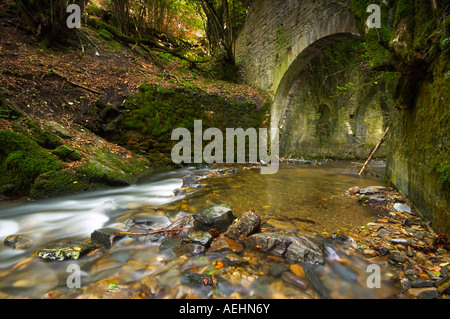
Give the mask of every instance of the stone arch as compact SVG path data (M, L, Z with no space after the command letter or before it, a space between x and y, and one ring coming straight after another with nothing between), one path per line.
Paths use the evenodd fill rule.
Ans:
M313 42L302 50L291 63L278 82L279 83L274 82L275 92L271 112L271 128L277 130L282 130L284 125L283 121L291 102L292 97L300 82L299 78L302 71L308 64L313 57L327 49L332 47L337 43L351 39L358 39L359 35L354 32L338 32L320 38Z

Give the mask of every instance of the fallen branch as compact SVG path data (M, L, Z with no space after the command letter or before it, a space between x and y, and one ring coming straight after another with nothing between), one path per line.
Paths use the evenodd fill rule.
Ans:
M82 85L77 83L73 82L63 75L56 71L57 70L52 69L51 72L53 72L53 73L67 81L69 83L73 85L97 94L101 95L102 93L96 90Z
M164 229L151 232L145 233L127 232L119 232L120 235L129 235L140 236L144 236L161 233L166 232L170 232L183 230L190 229L188 228L176 228L172 229Z
M380 140L376 146L372 151L367 160L363 166L359 173L359 175L362 175L366 167L370 161L381 145L384 141L387 134L389 130L389 126L384 133Z

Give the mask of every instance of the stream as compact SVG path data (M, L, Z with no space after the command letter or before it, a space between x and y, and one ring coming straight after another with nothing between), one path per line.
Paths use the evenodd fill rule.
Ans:
M0 245L0 298L102 298L109 283L116 282L127 286L133 297L138 298L144 296L137 287L140 279L153 274L157 276L160 288L155 298L273 298L318 298L323 297L314 286L307 289L300 289L274 275L271 267L282 261L260 252L245 249L238 255L247 262L245 266L229 266L222 263L225 254L215 252L179 257L162 253L159 240L127 238L117 243L108 251L86 255L77 260L55 261L48 262L32 255L40 248L49 243L64 239L87 239L94 230L104 227L126 228L132 217L143 214L152 215L155 229L166 227L169 220L181 214L189 215L210 205L225 204L231 207L238 217L252 209L262 217L262 227L274 228L301 236L328 237L335 233L346 233L369 223L378 213L344 194L352 186L366 187L375 185L386 186L384 179L372 175L358 176L358 166L350 162L341 161L312 164L283 164L276 175L261 175L259 169L238 167L230 174L210 175L217 167L203 168L191 167L168 171L157 172L141 178L135 185L31 202L0 202L0 241L12 234L21 234L32 240L33 246L19 251ZM327 245L327 262L314 268L318 280L332 298L388 298L402 290L392 279L392 275L386 267L382 267L382 289L371 289L366 286L368 262L352 253L354 243ZM182 278L187 272L209 273L225 278L226 285L212 289L198 289L185 284ZM173 191L181 186L186 174L209 177L200 180L201 186L190 192L175 196ZM68 264L80 265L82 288L75 291L67 287ZM382 161L372 167L382 175L384 168Z

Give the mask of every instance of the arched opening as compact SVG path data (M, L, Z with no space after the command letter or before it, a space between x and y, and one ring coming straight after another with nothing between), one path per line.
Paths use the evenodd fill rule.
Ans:
M283 101L284 107L280 121L280 156L298 158L335 158L344 159L365 158L377 143L385 130L387 115L387 108L390 103L381 73L370 70L366 56L367 50L366 44L358 39L352 39L333 44L324 50L317 52L300 72L298 77L292 85L288 94ZM384 149L379 151L377 155L384 155Z

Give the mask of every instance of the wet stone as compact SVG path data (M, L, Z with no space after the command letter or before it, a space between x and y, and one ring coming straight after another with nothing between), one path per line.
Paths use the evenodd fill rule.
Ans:
M52 244L49 246L38 251L38 257L43 259L52 260L57 260L62 261L68 259L78 259L85 254L93 250L96 247L93 244L84 242L68 241L70 242L60 242Z
M198 244L204 246L209 246L213 239L213 237L209 232L192 229L190 229L182 238L182 242L185 243L191 243Z
M426 290L420 293L419 296L420 299L438 299L440 296L439 292L435 289L429 289L431 290Z
M274 232L265 232L251 235L245 241L246 246L252 249L259 250L268 254L280 257L285 257L296 262L303 262L317 264L324 264L324 252L323 245L311 238L300 236L290 235Z
M194 222L194 227L199 230L207 231L212 229L216 229L221 233L225 232L231 223L236 219L236 215L229 206L223 205L214 205L203 209L193 214Z
M183 188L188 187L192 187L194 188L199 186L199 182L198 181L195 177L195 176L190 174L183 177L182 189Z
M438 289L439 293L449 292L450 290L450 274L447 274L447 275L436 283L436 285Z
M358 276L356 272L350 267L344 264L341 264L334 262L331 264L334 271L342 278L347 281L356 281L358 280Z
M435 285L434 281L430 280L426 280L421 278L412 278L414 279L410 280L411 287L419 288L428 287L435 287Z
M281 274L281 276L282 280L287 283L293 286L302 290L306 290L308 288L308 284L302 279L292 273L288 271L286 271Z
M91 241L107 249L111 248L118 240L119 240L126 236L118 233L122 230L120 230L112 228L100 228L102 229L98 229L91 233Z
M241 252L243 249L243 245L240 243L224 236L225 235L220 235L217 239L212 242L210 247L208 251L213 252L224 252L228 251L233 252Z
M141 288L147 295L152 296L156 295L160 290L161 288L159 281L153 276L149 276L142 278L140 281Z
M276 278L281 276L281 274L289 270L289 267L284 263L280 262L271 266L269 269L269 274L274 277L276 277Z
M189 243L188 244L184 244L177 246L173 249L173 253L178 256L185 255L190 255L201 254L205 252L205 247L201 245L197 244Z
M312 267L305 267L304 270L305 270L305 274L308 280L313 288L321 297L326 299L330 298L329 292L328 291L323 284L315 272Z
M182 284L195 289L204 289L209 290L213 288L214 284L211 276L207 275L203 275L196 273L183 273L180 280L181 284Z
M379 247L375 248L376 251L382 256L388 255L387 254L391 251L388 248L384 247Z
M391 254L390 256L389 254L389 261L391 261L397 263L401 263L406 262L406 259L403 257L399 255L395 254Z
M225 255L224 260L228 266L242 266L248 264L249 262L235 253L227 253L229 254Z
M33 243L31 240L22 235L10 235L4 240L3 245L14 249L26 249L31 247Z
M249 211L243 215L231 225L224 235L232 239L237 240L242 240L254 233L259 229L261 222L261 218L258 213L253 211Z
M129 297L130 291L130 287L126 285L121 285L113 289L109 289L104 293L103 298L104 299L128 299Z

